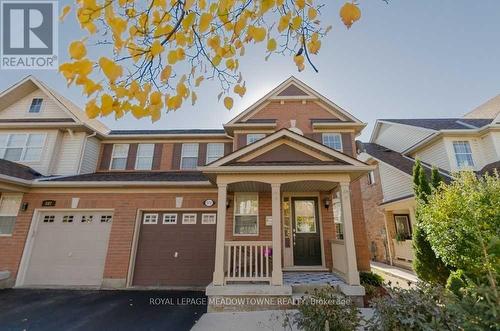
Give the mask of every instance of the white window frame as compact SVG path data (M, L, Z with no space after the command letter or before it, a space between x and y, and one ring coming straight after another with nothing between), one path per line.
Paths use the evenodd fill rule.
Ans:
M44 98L40 97L34 97L31 102L28 108L28 113L31 114L40 114L42 110L42 107L44 102ZM31 110L33 106L33 102L36 100L41 100L38 107L38 111L36 112L32 112Z
M466 140L462 140L462 141L452 141L453 151L455 155L455 161L458 168L473 168L475 165L472 149L470 142ZM460 164L459 159L459 155L463 156L461 155L470 156L470 160L471 164ZM457 152L455 146L460 144L468 147L469 152ZM468 161L467 157L466 158Z
M113 146L110 163L109 168L111 170L119 171L121 170L125 170L127 166L128 153L130 148L130 144L113 144ZM125 156L115 156L115 149L117 145L122 146L127 146ZM124 158L125 159L125 163L123 168L113 168L113 160L116 159L122 159Z
M155 144L146 143L144 144L138 144L136 156L136 160L134 168L136 169L134 170L151 170L152 168L153 160L154 156ZM145 146L152 146L152 149L150 157L149 155L144 156L140 155L141 149L141 145L144 149ZM141 159L151 159L151 161L149 163L149 167L144 168L140 168L138 167L140 158Z
M191 225L193 225L197 224L197 214L195 213L183 213L182 216L182 224ZM189 218L193 217L194 215L194 222L188 221L187 220L188 216Z
M216 224L217 218L217 214L215 213L203 213L202 215L202 219L201 223L204 224ZM206 219L209 218L208 220Z
M324 132L326 133L322 133L322 144L328 147L336 150L342 152L343 150L342 136L341 133L335 132ZM332 147L327 144L327 138L329 137L338 137L340 145L340 148L338 148Z
M42 159L42 155L44 147L46 142L47 134L45 133L12 133L8 134L0 134L0 136L4 136L6 137L4 145L0 145L0 158L4 160L7 149L22 149L21 154L19 160L13 160L13 162L18 162L29 163L38 162ZM27 150L30 149L36 149L35 148L40 149L40 153L38 159L30 160L25 160ZM11 137L16 135L25 137L24 142L22 145L11 147L13 146L8 146ZM41 135L42 137L41 144L33 146L28 146L28 141L32 135Z
M234 195L233 220L233 236L259 236L260 231L259 210L259 196L258 192L243 192L239 193L235 193ZM238 216L256 216L256 223L257 225L255 234L244 234L236 233L236 217ZM243 214L237 213L237 205L238 207L237 201L239 196L255 196L257 203L257 213L255 214Z
M266 134L264 133L248 133L246 137L246 144L249 145L255 142L264 138L265 138Z
M206 165L207 164L211 163L219 159L224 156L224 150L225 148L224 143L207 143L206 161ZM217 148L220 148L221 146L221 150L215 150L215 152L219 152L218 153L214 155L210 155L210 146L217 146Z
M10 212L5 212L0 209L0 216L9 217L16 217L16 221L15 219L14 222L11 233L8 233L0 234L0 237L11 237L14 231L14 228L17 221L17 217L22 200L23 196L22 194L12 193L2 193L0 199L0 206L1 208L4 199L8 198L17 199L17 207L15 208Z
M147 225L157 224L158 222L158 214L156 213L144 213L143 215L142 224Z
M197 143L183 143L181 149L180 169L193 170L197 169L199 154L199 144ZM188 167L184 167L183 164L183 159L185 158L196 158L195 166L194 168ZM196 154L195 156L191 155L185 155L186 151L187 152L184 148L188 146L196 146Z
M373 170L368 173L368 184L371 185L375 184L376 183L375 179L375 175L374 170Z
M162 224L170 225L177 224L177 214L175 213L164 213L162 219ZM172 216L174 217L174 221L172 222L166 222L166 217L172 217Z

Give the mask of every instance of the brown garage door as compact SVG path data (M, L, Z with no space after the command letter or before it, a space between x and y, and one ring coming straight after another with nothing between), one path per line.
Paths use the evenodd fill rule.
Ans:
M141 219L141 224L134 272L133 285L140 286L206 286L212 281L215 253L216 226L215 222L216 214L212 212L166 212L144 212Z

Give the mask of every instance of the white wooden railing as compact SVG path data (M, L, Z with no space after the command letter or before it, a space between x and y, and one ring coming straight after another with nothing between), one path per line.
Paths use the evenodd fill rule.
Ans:
M271 282L272 266L272 241L229 241L225 243L225 281L236 282L240 281L245 282Z

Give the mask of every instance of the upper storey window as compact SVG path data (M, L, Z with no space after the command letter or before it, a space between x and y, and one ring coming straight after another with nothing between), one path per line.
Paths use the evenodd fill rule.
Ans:
M154 144L140 144L138 145L137 154L135 168L137 170L151 170L152 168L154 149Z
M261 133L255 133L253 134L247 134L247 145L251 144L265 137L265 134Z
M127 158L128 156L129 144L114 144L113 146L113 150L110 165L110 169L115 170L125 170L126 168Z
M11 161L16 161L35 162L40 160L42 150L46 135L44 134L0 134L0 158L2 158Z
M32 101L32 102L29 109L29 113L40 113L41 108L43 100L42 98L34 98Z
M208 164L212 162L217 160L223 156L224 156L224 144L222 143L208 143L207 145L207 149L206 164Z
M468 141L454 141L453 144L454 151L456 159L457 165L459 168L464 167L472 167L474 166L474 162L472 157L472 153L470 145Z
M322 136L322 141L323 145L327 146L333 149L340 151L342 151L342 143L341 134L337 133L323 133Z
M181 161L180 168L183 169L196 169L196 168L198 164L198 149L199 145L196 143L184 143L183 145L182 143Z

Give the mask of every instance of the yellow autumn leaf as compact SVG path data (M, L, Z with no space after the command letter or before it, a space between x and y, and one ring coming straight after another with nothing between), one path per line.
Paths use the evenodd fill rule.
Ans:
M277 43L275 39L273 38L272 38L268 40L267 46L267 50L270 52L271 52L275 51L277 47Z
M224 106L229 110L231 110L233 106L233 99L230 97L225 97L224 100Z
M172 67L169 65L167 65L162 71L160 75L160 79L163 81L167 81L170 77L172 72Z
M312 7L309 7L308 12L308 17L310 20L314 20L317 16L317 14L318 14L316 9Z
M202 14L199 21L199 31L203 33L203 32L207 31L209 27L212 20L212 16L210 13L206 13L206 12Z
M348 2L346 2L342 7L340 11L340 16L343 22L346 25L347 29L351 27L353 23L360 19L361 15L361 12L359 8L356 4Z
M113 98L108 94L103 94L101 97L101 111L103 116L106 116L112 113L113 109Z
M88 96L89 96L98 91L102 90L102 86L89 79L87 79L84 85L84 93Z
M255 42L260 42L264 40L266 36L267 31L266 30L264 27L259 27L251 26L249 29L249 36L252 37Z
M204 76L199 76L195 81L195 87L199 87L199 86L204 79Z
M93 119L100 115L100 110L96 103L95 99L91 100L86 104L85 112L90 119Z
M299 72L303 70L304 70L305 66L304 64L304 60L305 60L303 55L298 55L294 56L294 61L298 68Z
M239 95L241 97L243 97L246 92L246 87L243 85L238 85L240 84L236 85L235 85L234 89L233 89L235 93Z
M301 26L302 22L302 18L299 16L295 16L292 20L291 24L291 28L294 30L298 30Z
M81 41L75 41L70 44L69 49L69 53L71 58L77 60L79 60L86 56L86 52L87 54L86 48L83 42Z
M113 61L105 57L101 57L99 60L99 64L104 73L110 82L113 83L123 74L123 68L119 65L118 65Z
M175 96L169 97L167 101L167 108L170 110L175 110L181 107L182 103L182 97L177 95Z
M295 0L295 4L299 9L303 9L305 6L305 0Z
M163 44L162 46L159 40L155 40L151 46L150 51L151 57L154 57L162 53L164 49L164 48Z
M178 61L177 54L176 50L170 50L167 56L167 60L169 64L173 65L174 64Z
M162 96L161 92L157 91L151 93L150 98L150 104L153 105L161 105L162 103Z
M278 26L278 30L279 32L283 32L284 30L288 28L290 22L291 14L289 11L288 13L280 18Z
M62 10L60 15L59 20L62 21L64 20L71 10L71 8L68 4L67 6L64 6Z

